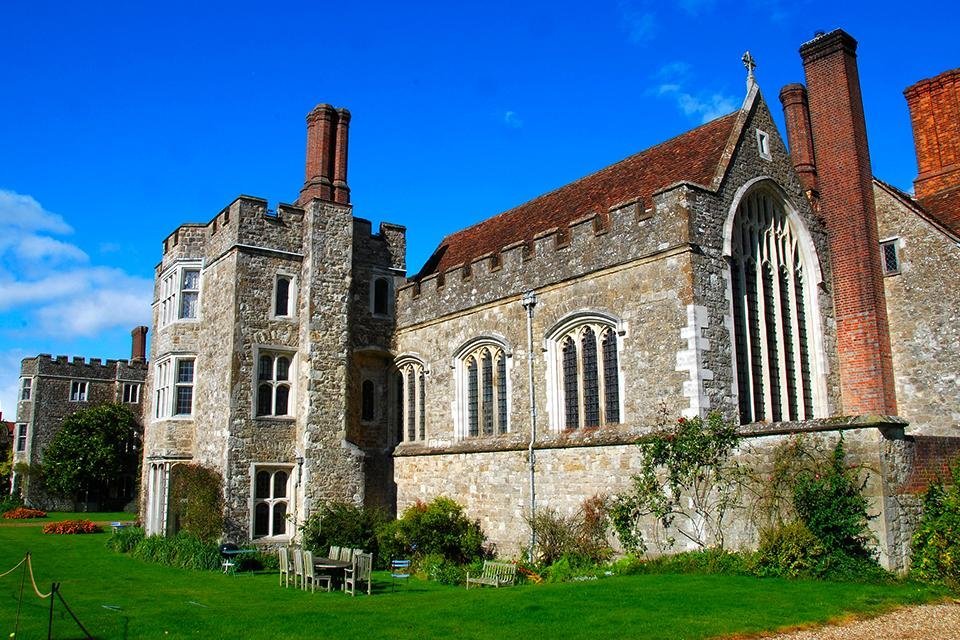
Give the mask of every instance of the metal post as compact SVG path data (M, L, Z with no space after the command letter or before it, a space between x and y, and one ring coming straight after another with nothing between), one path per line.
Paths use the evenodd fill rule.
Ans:
M536 402L534 378L534 370L533 323L534 308L538 302L535 292L531 290L523 295L521 302L527 312L528 371L528 380L531 428L528 453L529 467L531 536L528 557L529 563L533 563L536 544L536 530L534 526L536 507L535 478L535 453L534 449L536 440Z

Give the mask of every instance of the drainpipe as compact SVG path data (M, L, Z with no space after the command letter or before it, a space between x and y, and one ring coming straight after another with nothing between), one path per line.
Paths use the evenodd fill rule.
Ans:
M536 505L535 482L535 453L534 449L536 438L536 415L534 371L533 328L532 328L534 309L537 303L537 298L535 292L531 290L523 295L521 302L527 313L528 370L528 381L531 429L528 453L529 467L531 536L528 562L533 563L536 544L536 531L533 525Z

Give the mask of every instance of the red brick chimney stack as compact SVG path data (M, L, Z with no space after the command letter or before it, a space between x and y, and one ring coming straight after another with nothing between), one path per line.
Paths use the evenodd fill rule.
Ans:
M783 107L790 150L794 166L805 192L811 200L818 196L818 190L815 157L810 125L810 116L806 88L801 84L796 83L784 86L780 93L780 99Z
M349 189L346 182L346 172L349 113L346 109L336 109L328 104L319 104L307 116L307 141L305 175L305 181L298 199L298 204L303 205L315 198L345 204L349 204Z
M919 173L914 183L916 197L920 199L960 186L960 67L919 82L904 90L911 115Z
M856 58L857 42L841 29L819 36L800 47L807 83L810 120L820 197L820 209L829 232L835 310L837 326L843 413L848 415L871 414L895 415L897 410L872 181L872 174Z
M337 118L336 123L336 139L333 186L334 190L334 201L341 204L349 204L349 188L347 184L347 164L348 130L351 114L347 109L341 108L336 111Z
M131 359L134 362L145 362L146 358L146 338L149 327L143 326L138 326L131 331L132 336Z

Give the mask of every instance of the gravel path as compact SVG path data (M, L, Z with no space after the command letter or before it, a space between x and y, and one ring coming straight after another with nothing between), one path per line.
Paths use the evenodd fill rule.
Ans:
M806 630L764 637L767 640L960 640L960 600L947 603L935 604L904 608L873 618L853 621Z

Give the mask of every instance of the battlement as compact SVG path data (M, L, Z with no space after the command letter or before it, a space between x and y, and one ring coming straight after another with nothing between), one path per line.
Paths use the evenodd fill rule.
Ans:
M689 242L688 211L694 198L713 197L702 186L679 182L655 193L650 200L631 199L571 221L568 225L546 229L527 241L514 242L494 252L405 284L397 292L397 325L402 327L486 303L654 254Z
M122 370L141 371L145 372L148 366L146 362L124 359L115 359L87 358L80 356L75 356L40 354L34 357L22 359L21 370L22 375L43 375L66 376L82 378L116 379Z
M251 196L241 195L218 213L208 223L184 223L163 240L163 259L157 270L163 270L169 263L182 259L214 259L236 244L273 249L288 252L299 252L302 248L302 240L304 229L304 208L282 203L275 209L270 209L267 200Z
M373 233L371 221L363 218L353 217L353 236L355 261L359 256L365 256L368 261L399 271L404 272L406 267L405 257L406 251L406 226L381 221L377 232Z

